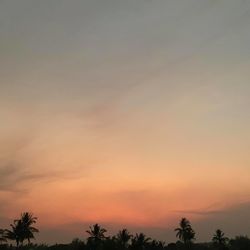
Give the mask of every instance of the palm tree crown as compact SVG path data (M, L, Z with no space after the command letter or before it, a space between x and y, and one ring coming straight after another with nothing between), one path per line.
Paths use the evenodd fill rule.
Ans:
M33 214L31 213L26 212L21 214L21 218L17 220L14 220L14 223L9 226L11 226L11 230L6 229L4 232L4 235L6 239L15 240L16 242L17 248L21 242L22 245L23 243L23 242L26 238L30 244L30 239L36 238L34 237L34 233L36 233L40 231L31 225L34 224L35 224L37 220L37 217L33 217Z
M117 240L120 245L122 245L122 247L126 247L128 243L132 236L127 229L123 229L119 231L116 237Z
M89 228L91 229L86 231L90 236L89 239L100 240L104 239L106 238L104 234L108 231L97 224L95 224L95 226L94 224L92 228L91 225Z
M25 240L26 238L30 244L30 239L36 238L34 237L34 233L36 233L40 231L36 228L31 225L34 224L35 224L37 220L37 217L33 217L33 214L31 213L26 212L21 214L21 222L23 226Z
M192 242L195 238L195 233L191 226L190 222L185 218L182 218L179 224L180 227L179 227L174 230L178 233L176 233L176 237L178 237L184 244L188 244Z
M218 228L213 236L212 241L216 244L221 245L225 245L227 243L228 239L229 238L225 237L225 235L222 230L219 229Z

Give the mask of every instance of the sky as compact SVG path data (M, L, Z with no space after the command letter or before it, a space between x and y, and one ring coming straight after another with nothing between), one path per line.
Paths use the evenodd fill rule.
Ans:
M149 236L168 241L175 240L174 230L182 216L189 219L197 233L197 241L209 240L216 229L220 228L229 236L250 234L250 161L249 157L250 143L250 57L250 1L242 0L47 0L40 1L26 0L0 0L0 223L0 228L5 228L24 211L33 212L38 218L37 228L41 229L36 241L50 243L71 241L73 237L86 238L86 231L91 224L98 223L107 228L109 235L125 227L134 232L144 231Z

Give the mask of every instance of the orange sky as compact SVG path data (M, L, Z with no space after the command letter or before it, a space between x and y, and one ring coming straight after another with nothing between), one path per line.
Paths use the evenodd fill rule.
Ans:
M39 217L39 225L42 229L39 237L39 241L67 241L76 236L83 237L87 225L98 222L102 223L112 232L125 225L133 231L141 229L155 237L174 240L174 233L170 233L182 216L187 216L200 231L199 240L209 239L212 230L223 226L228 234L248 234L247 229L235 220L237 213L241 214L239 221L249 220L248 212L250 193L249 170L250 126L249 107L250 103L249 66L250 19L247 14L250 6L246 1L223 0L218 2L193 0L185 1L137 1L108 0L105 4L101 1L59 1L36 3L27 1L10 3L6 1L0 3L0 15L3 24L0 28L2 40L0 47L2 55L0 61L0 113L1 117L0 132L0 228L6 226L23 211L31 211ZM54 240L49 235L50 229L55 231Z

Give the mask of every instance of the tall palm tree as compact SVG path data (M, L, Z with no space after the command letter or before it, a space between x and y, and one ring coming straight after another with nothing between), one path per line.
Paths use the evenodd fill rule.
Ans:
M11 240L15 240L17 248L18 248L20 243L22 244L24 240L23 226L22 225L21 220L15 220L13 224L10 224L11 230L7 229L4 230L4 237L7 239Z
M180 227L179 227L174 230L178 233L176 233L176 237L178 237L186 246L190 246L190 245L192 242L192 240L195 240L195 233L191 226L190 222L185 218L182 218L179 224Z
M117 241L121 248L123 248L123 249L128 247L128 243L132 236L127 229L123 229L121 230L120 230L116 236Z
M219 246L221 249L225 248L226 244L229 239L226 237L225 236L224 232L221 230L219 229L218 228L213 236L212 240L214 244Z
M11 230L7 229L4 231L4 235L6 239L15 240L16 242L17 247L19 247L20 244L24 244L23 243L26 238L28 241L28 243L30 243L30 239L33 239L34 237L34 233L36 233L40 231L36 228L31 225L35 223L36 223L37 217L33 217L33 214L31 213L26 212L21 214L21 218L17 220L14 220L14 223L9 226L11 226Z
M36 223L37 219L37 217L34 217L32 213L26 212L21 214L21 219L20 219L23 226L25 240L26 238L28 241L28 243L30 243L30 239L34 239L34 233L38 233L39 231L38 229L32 226L32 225Z

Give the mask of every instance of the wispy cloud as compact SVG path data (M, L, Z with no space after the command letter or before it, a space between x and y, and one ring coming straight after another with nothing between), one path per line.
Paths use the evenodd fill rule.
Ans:
M180 214L185 214L189 215L187 214L196 215L207 216L211 215L220 214L224 212L223 210L176 210L173 212Z
M23 192L25 193L29 191L27 187L33 184L53 182L54 181L69 179L77 179L82 177L76 169L72 170L63 170L59 171L51 170L46 170L42 172L36 169L28 169L20 164L16 164L12 163L12 164L0 167L0 191L17 192Z

